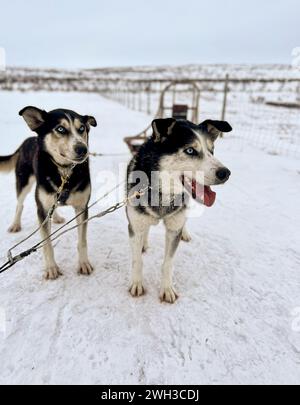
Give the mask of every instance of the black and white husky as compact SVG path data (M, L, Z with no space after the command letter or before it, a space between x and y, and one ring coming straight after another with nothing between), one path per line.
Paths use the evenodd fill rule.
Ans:
M164 221L166 232L165 256L162 268L162 276L160 296L161 300L171 303L175 302L178 296L173 286L172 278L173 258L179 243L181 239L188 241L190 238L185 228L188 195L207 206L213 206L216 195L209 186L226 183L231 173L223 164L214 157L214 143L221 132L229 132L233 129L227 122L208 120L198 125L185 120L177 120L168 118L154 120L152 124L153 136L143 144L128 166L127 177L127 194L129 201L127 212L132 253L132 283L130 290L131 296L140 296L144 294L142 270L142 252L147 249L147 241L150 225L156 225L160 220ZM143 190L143 194L135 197L137 190Z
M57 192L62 182L62 177L69 176L69 180L61 193L60 204L73 206L77 215L82 211L85 212L77 218L79 224L88 217L87 207L91 191L88 155L88 137L90 126L97 126L95 118L91 116L82 116L71 110L59 109L48 112L29 106L21 110L19 114L23 117L31 130L37 133L38 136L27 138L14 154L7 156L0 156L0 171L9 171L15 168L17 196L18 200L16 212L13 223L8 232L17 232L21 230L21 217L24 201L36 180L36 189L35 196L39 222L43 223L49 210L54 204ZM88 225L84 223L79 228L78 236L79 268L79 273L89 275L93 269L88 259L86 235ZM56 263L52 246L49 242L44 248L46 271L45 278L50 279L56 279L61 273ZM42 239L46 238L50 233L50 223L46 222L41 229ZM64 221L55 211L53 219L57 224Z

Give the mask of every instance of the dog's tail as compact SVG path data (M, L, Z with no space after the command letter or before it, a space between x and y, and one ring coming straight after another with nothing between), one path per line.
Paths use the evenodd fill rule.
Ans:
M15 168L16 164L19 154L19 148L14 154L5 156L0 156L0 172L9 172L13 170Z

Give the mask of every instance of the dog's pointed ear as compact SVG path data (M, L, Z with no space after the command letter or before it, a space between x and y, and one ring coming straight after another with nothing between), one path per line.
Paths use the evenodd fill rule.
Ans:
M92 116L85 115L84 118L86 123L94 127L98 126L97 125L97 122L95 118Z
M163 142L168 136L172 134L173 129L177 121L173 118L167 118L165 119L156 119L152 122L153 134L153 138L154 142Z
M232 127L230 125L227 121L210 120L206 120L199 125L200 127L205 129L206 132L211 136L213 140L216 140L221 133L226 132L230 132L232 131Z
M43 125L47 117L47 112L38 108L32 106L28 106L24 108L19 112L20 117L21 116L22 116L29 127L32 131L36 131L37 129Z

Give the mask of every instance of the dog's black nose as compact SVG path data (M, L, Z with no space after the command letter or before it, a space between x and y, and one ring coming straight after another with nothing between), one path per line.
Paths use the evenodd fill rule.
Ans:
M85 146L87 145L81 144L77 144L74 148L75 152L77 156L82 157L86 155L88 151L87 147Z
M221 181L227 181L231 174L230 170L224 167L221 167L223 168L219 168L216 172L216 175L217 179Z

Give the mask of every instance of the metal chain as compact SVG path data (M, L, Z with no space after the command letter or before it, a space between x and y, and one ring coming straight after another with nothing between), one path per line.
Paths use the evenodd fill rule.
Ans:
M131 156L127 153L98 153L90 152L89 155L95 157L103 157L120 156Z

